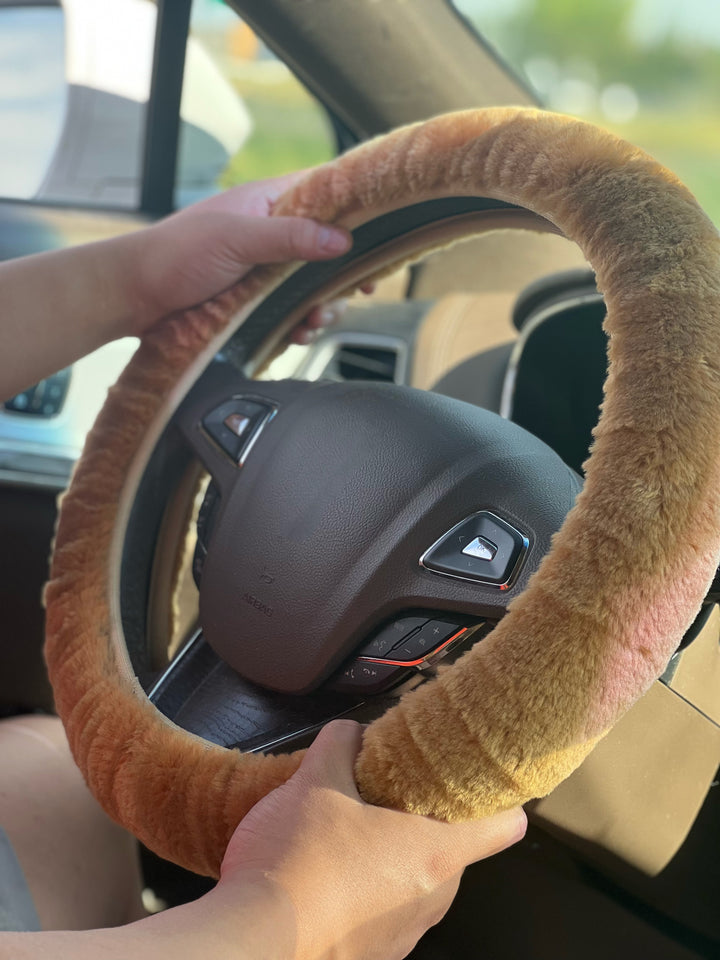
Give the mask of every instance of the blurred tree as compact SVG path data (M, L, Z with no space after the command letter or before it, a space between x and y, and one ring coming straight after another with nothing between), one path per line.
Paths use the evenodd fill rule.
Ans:
M720 224L720 178L717 173L720 150L720 32L718 28L719 0L585 0L452 0L515 68L532 79L546 106L591 118L639 145L676 172L696 194L715 222ZM618 95L629 109L617 111ZM608 93L614 93L615 109L609 101Z
M670 30L645 41L633 21L636 5L635 0L523 0L508 7L498 3L475 8L471 0L458 0L458 5L506 56L509 61L521 69L538 56L555 61L561 74L586 78L588 65L592 66L595 84L600 87L613 83L626 83L638 91L644 103L651 105L669 100L692 101L697 107L699 99L720 104L720 50L698 37L694 42L680 38Z
M512 59L521 64L533 56L543 55L551 58L560 64L576 61L586 61L595 65L600 83L608 83L621 79L620 71L630 57L631 49L628 27L634 0L585 0L534 0L519 8L506 21L508 49L513 49Z

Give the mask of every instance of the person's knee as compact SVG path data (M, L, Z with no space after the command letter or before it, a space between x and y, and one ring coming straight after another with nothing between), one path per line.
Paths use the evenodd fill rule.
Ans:
M10 738L14 739L21 737L24 745L28 747L28 740L32 741L39 750L46 749L56 753L66 754L69 750L63 727L58 717L32 714L19 716L0 720L0 746Z
M0 721L0 765L5 772L0 793L0 821L11 841L26 876L44 929L73 929L115 925L141 916L139 873L135 840L106 816L88 790L73 760L60 721L53 717L34 715Z

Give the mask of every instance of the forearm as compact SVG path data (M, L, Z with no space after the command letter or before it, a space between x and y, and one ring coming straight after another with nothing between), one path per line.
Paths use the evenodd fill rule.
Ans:
M247 184L207 199L145 229L102 242L0 263L0 401L113 339L128 335L140 335L165 314L199 304L232 286L256 264L329 259L345 254L352 242L347 231L299 217L268 217L277 196L298 180L300 174L254 184Z
M295 939L294 918L291 906L276 889L261 883L236 892L219 887L197 901L167 911L126 926L102 930L34 933L0 933L0 960L130 960L157 960L160 956L178 960L293 960Z
M0 263L0 399L4 399L108 342L137 330L145 307L133 280L138 274L141 234L133 233L105 241Z

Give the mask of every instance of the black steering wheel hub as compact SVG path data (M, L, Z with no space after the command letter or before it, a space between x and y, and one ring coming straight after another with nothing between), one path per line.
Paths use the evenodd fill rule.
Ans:
M312 692L354 655L370 661L361 649L382 623L395 622L408 610L419 611L417 626L443 624L442 611L449 612L453 635L469 617L495 621L503 615L512 587L521 587L572 505L580 480L549 448L517 426L485 410L435 394L389 384L273 382L254 382L196 416L196 449L206 443L214 484L201 517L200 619L206 642L241 676L268 689L295 694ZM396 655L409 661L425 652L408 644ZM450 639L443 628L440 644ZM211 468L225 460L222 471Z

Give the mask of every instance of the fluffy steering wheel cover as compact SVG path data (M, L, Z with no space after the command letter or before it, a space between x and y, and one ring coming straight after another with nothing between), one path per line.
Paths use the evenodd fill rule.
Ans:
M542 215L577 243L594 268L606 301L611 363L583 492L528 587L493 633L435 680L413 692L367 730L356 770L361 793L370 801L448 819L482 816L545 794L572 772L597 742L660 674L697 612L717 566L720 547L720 240L714 227L679 181L644 153L590 125L540 111L506 108L456 113L402 129L361 146L312 174L277 204L274 213L306 215L351 226L398 207L441 196L474 195L509 201ZM57 702L77 762L102 805L151 848L197 872L215 875L234 826L254 802L294 772L300 757L257 757L211 746L171 725L150 706L120 656L109 613L107 561L123 479L151 419L194 356L239 307L276 280L279 270L262 268L212 303L169 319L152 330L108 397L63 503L49 585L47 657Z

